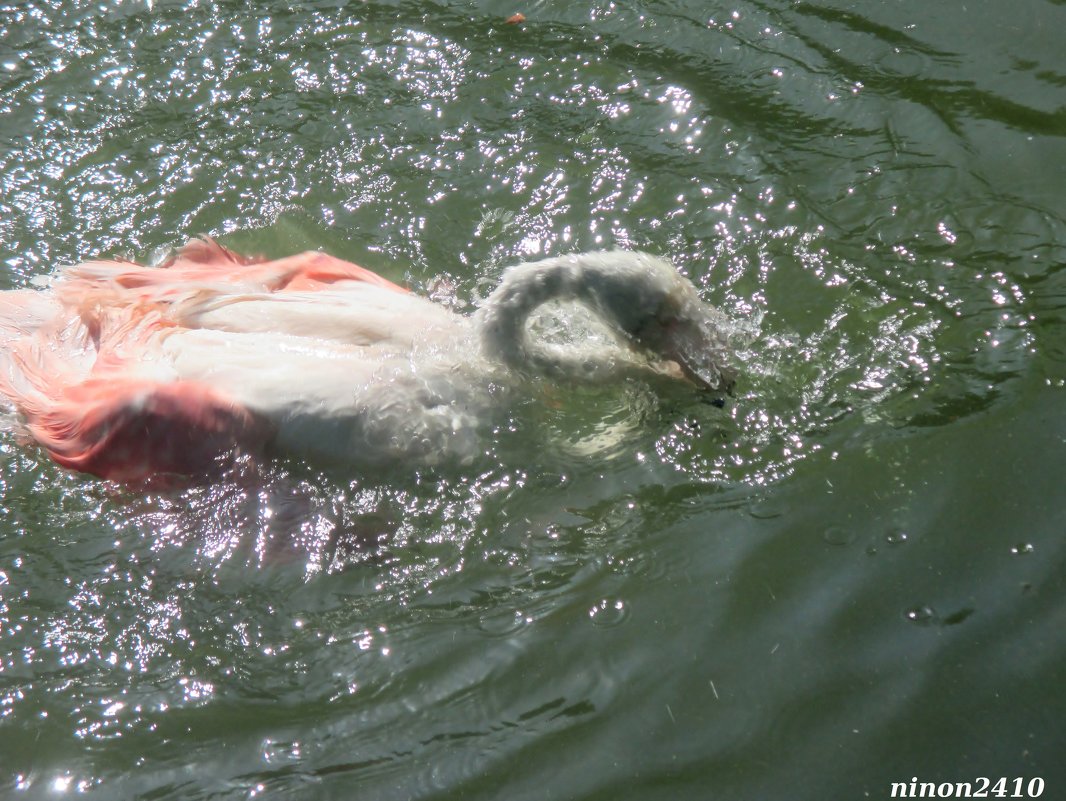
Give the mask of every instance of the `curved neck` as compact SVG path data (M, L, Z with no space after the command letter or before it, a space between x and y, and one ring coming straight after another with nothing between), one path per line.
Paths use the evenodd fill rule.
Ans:
M595 373L611 365L590 363L587 359L582 359L569 349L530 343L526 328L530 314L541 305L555 299L574 300L588 305L610 324L615 324L594 288L596 277L616 269L609 259L625 258L630 254L619 252L608 255L601 253L567 255L518 265L507 270L500 284L475 315L482 346L488 356L514 369L535 371L547 375L596 377Z

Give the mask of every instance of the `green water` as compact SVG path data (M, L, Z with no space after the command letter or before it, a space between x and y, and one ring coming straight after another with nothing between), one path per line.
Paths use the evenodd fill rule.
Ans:
M469 311L511 263L545 254L619 245L668 255L715 305L760 326L733 399L722 409L636 383L551 394L516 406L473 467L367 476L289 462L192 489L140 493L62 472L8 433L0 435L0 792L10 798L223 799L884 799L894 781L1045 780L1044 798L1066 798L1066 545L1066 268L1066 6L1054 0L859 3L753 2L339 2L0 0L0 287L22 286L58 265L105 253L154 259L194 234L211 233L233 248L275 256L315 246L427 292L449 283L459 307Z

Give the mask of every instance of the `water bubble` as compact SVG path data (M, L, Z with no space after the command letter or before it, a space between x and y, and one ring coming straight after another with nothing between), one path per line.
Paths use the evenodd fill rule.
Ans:
M593 624L599 627L611 627L619 625L628 618L628 609L623 600L619 599L602 599L591 607L589 611L589 616Z
M1010 549L1011 554L1016 555L1024 555L1032 553L1034 550L1034 546L1030 543L1021 543L1014 546Z
M609 563L613 571L624 575L636 577L638 576L647 581L657 581L667 576L668 564L651 554L644 552L636 552L623 557L609 557Z
M301 744L297 741L274 741L269 739L263 742L262 751L262 757L268 764L281 764L299 761L301 757Z
M843 546L852 543L857 536L853 530L840 526L830 526L823 532L822 536L825 541L833 545Z
M885 534L885 541L892 545L897 545L905 543L908 539L909 535L903 529L894 528Z
M920 626L929 626L934 624L938 621L938 616L934 609L928 606L918 606L908 609L904 614L905 619Z
M531 622L532 618L520 610L514 610L502 613L486 615L481 618L477 627L486 634L493 637L504 637L515 633Z
M788 505L781 499L773 495L770 495L753 501L748 508L748 513L753 517L757 519L772 519L784 515L788 510Z
M875 68L879 73L895 78L906 77L912 77L922 74L927 68L928 58L922 54L912 49L906 49L895 47L889 52L874 60Z

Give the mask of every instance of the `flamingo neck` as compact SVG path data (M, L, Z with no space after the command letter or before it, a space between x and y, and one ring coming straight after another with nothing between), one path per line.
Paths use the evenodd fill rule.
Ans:
M628 261L633 254L615 252L569 255L518 265L507 271L498 287L485 302L475 317L482 346L487 356L515 370L528 371L555 377L580 377L590 380L613 372L619 367L603 353L590 354L588 350L551 346L532 341L527 332L527 322L531 314L544 303L554 300L576 301L589 307L612 328L617 328L614 311L603 296L603 278L616 271L619 261Z

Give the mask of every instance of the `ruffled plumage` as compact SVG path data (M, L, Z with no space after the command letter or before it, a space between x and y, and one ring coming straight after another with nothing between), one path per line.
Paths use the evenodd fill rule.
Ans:
M64 269L45 289L0 292L0 393L19 411L27 433L62 466L117 480L138 480L162 473L198 473L227 453L267 448L364 465L470 459L478 450L477 428L489 407L500 401L487 388L493 376L516 385L527 372L591 377L589 366L641 362L632 352L645 351L674 365L674 371L705 387L725 389L731 379L720 370L727 350L720 318L667 263L642 254L614 253L562 257L512 268L498 289L472 318L459 315L356 265L315 251L272 261L241 256L208 239L193 240L159 268L120 261L95 261ZM560 353L527 341L525 318L544 301L563 298L590 305L618 334L625 358L578 352Z

